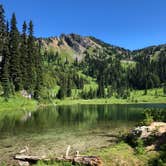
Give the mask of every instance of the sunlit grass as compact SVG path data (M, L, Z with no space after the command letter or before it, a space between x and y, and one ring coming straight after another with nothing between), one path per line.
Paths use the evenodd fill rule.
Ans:
M121 142L117 144L112 146L106 147L107 148L93 150L88 153L90 155L94 155L100 156L104 163L104 165L110 166L123 165L133 166L134 165L148 165L148 162L157 156L159 154L156 152L152 152L148 153L145 155L137 155L132 147L127 144L123 142Z
M7 100L9 101L4 101L6 100L2 97L0 97L0 111L4 111L19 110L32 110L36 109L37 105L37 101L30 99L25 98L18 94L14 96L12 96Z
M82 104L122 104L143 103L166 103L166 96L163 95L163 89L161 88L157 89L152 89L148 90L147 95L144 95L144 90L135 90L131 92L130 97L126 98L128 99L117 98L114 96L110 98L106 98L86 99L88 100L83 99L79 99L67 98L64 100L54 100L54 103L60 105L65 105Z
M127 144L123 142L118 143L118 144L103 148L97 149L92 149L85 153L85 155L94 156L99 156L103 162L103 165L109 166L126 165L130 166L137 165L148 165L150 161L151 161L156 158L159 154L159 153L155 151L145 153L147 154L145 155L137 155L132 147ZM68 163L63 162L57 163L47 163L39 162L34 166L43 166L47 165L54 166L70 166L73 164L66 162Z

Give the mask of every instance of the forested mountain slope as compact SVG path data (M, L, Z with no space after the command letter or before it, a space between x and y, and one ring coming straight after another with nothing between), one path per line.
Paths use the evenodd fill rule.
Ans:
M166 54L166 44L161 44L163 45L157 45L151 46L141 49L132 51L132 56L136 57L140 55L145 56L150 56L152 60L158 60L160 54Z
M64 34L59 37L55 37L44 39L40 38L42 45L42 51L44 56L44 60L49 67L54 69L54 74L58 85L63 88L60 89L65 92L63 92L64 96L70 96L71 94L67 95L67 90L69 85L73 89L80 89L79 96L84 98L105 97L109 97L115 94L118 97L125 97L129 96L130 89L145 89L145 95L147 89L161 86L165 83L166 63L165 45L155 46L150 47L146 48L140 50L132 51L119 47L111 45L93 37L84 37L76 34L72 34L66 35ZM92 83L92 84L96 83L95 90L91 85L87 92L82 91L86 85ZM90 77L93 82L89 82L86 78ZM73 72L75 75L71 76Z

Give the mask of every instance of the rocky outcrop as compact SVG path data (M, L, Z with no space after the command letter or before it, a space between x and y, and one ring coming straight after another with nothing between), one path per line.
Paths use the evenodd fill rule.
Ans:
M146 126L140 126L135 128L131 131L127 137L127 141L131 144L135 146L135 144L139 138L140 139L143 140L145 146L147 151L156 149L160 149L162 146L162 145L166 143L166 123L162 122L154 122L150 124L152 125Z
M136 128L132 130L131 135L133 135L133 137L137 137L143 139L147 138L152 135L160 136L161 135L165 133L166 133L166 123L162 122L153 122L152 124L148 126L144 126L136 127Z
M82 36L77 34L73 34L63 34L58 37L40 38L42 45L42 47L46 50L50 50L56 52L60 52L58 53L62 54L65 52L66 52L71 55L69 57L74 59L77 58L80 62L85 56L85 52L87 51L91 54L98 52L100 50L107 50L109 56L112 55L120 55L125 59L127 58L130 52L129 50L119 47L108 44L100 40L93 37L86 36Z

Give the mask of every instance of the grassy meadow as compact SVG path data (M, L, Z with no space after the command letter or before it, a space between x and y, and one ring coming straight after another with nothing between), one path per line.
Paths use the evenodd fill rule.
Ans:
M127 99L117 98L114 96L110 98L106 98L86 99L88 100L82 99L73 99L72 97L70 98L66 98L63 100L57 100L57 99L53 101L54 104L61 105L65 105L82 104L122 104L143 103L166 103L166 96L163 95L163 89L161 88L157 88L159 89L152 89L148 90L146 95L144 95L144 90L137 90L135 91L133 90L130 95ZM88 89L88 86L87 87Z
M38 106L47 105L65 105L84 104L129 104L136 103L134 104L145 103L166 103L166 96L163 95L163 89L161 88L157 89L152 89L148 90L146 95L144 95L144 91L142 90L131 91L130 95L127 99L117 98L114 96L109 98L105 98L87 99L88 100L78 98L79 90L73 89L72 92L72 97L63 99L64 100L55 99L45 102L46 101L37 102L36 100L24 98L19 94L14 95L16 96L12 96L7 100L9 101L5 101L3 97L0 97L0 111L22 110L35 110ZM95 83L91 83L93 84L89 84L85 85L84 90L87 91L91 88L97 88Z
M118 143L118 144L107 147L106 147L99 149L92 149L88 151L85 155L91 155L100 156L101 160L102 158L103 164L105 166L110 166L127 165L127 166L140 165L138 166L148 165L152 164L155 159L159 156L159 153L155 151L147 152L146 152L143 154L137 154L133 148L127 144L123 142ZM70 166L73 164L69 163L62 162L58 163L45 163L39 162L34 166L43 166L47 165L56 166Z
M32 99L28 99L23 97L19 94L18 94L14 96L12 96L7 100L9 101L4 101L6 100L2 97L0 97L0 111L6 111L21 110L36 110L37 106L37 101L36 101Z

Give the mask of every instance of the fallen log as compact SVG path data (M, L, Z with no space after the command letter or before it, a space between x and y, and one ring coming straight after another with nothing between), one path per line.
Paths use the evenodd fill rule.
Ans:
M70 156L66 157L48 158L50 159L44 157L43 155L43 157L37 156L21 155L16 155L15 154L14 159L19 161L19 165L22 166L23 163L29 164L29 165L37 163L38 161L47 162L51 161L52 162L62 162L60 161L67 162L71 162L73 164L80 164L90 166L102 166L102 161L99 157L95 156L72 156L74 157Z
M24 154L22 155L23 154L18 155L20 154L14 156L15 161L16 160L20 160L25 161L35 162L39 160L43 160L46 158L44 157L35 156L25 155Z
M79 151L76 151L75 155L73 156L69 156L69 152L71 147L70 144L67 148L65 156L53 158L46 158L46 156L35 156L24 154L20 154L20 153L15 155L14 158L16 160L17 160L19 165L22 166L28 166L32 164L36 164L38 161L47 162L69 162L73 164L80 164L90 166L102 166L102 161L99 157L95 156L83 156L79 155ZM29 152L29 148L28 147L28 151L25 151L26 153Z

